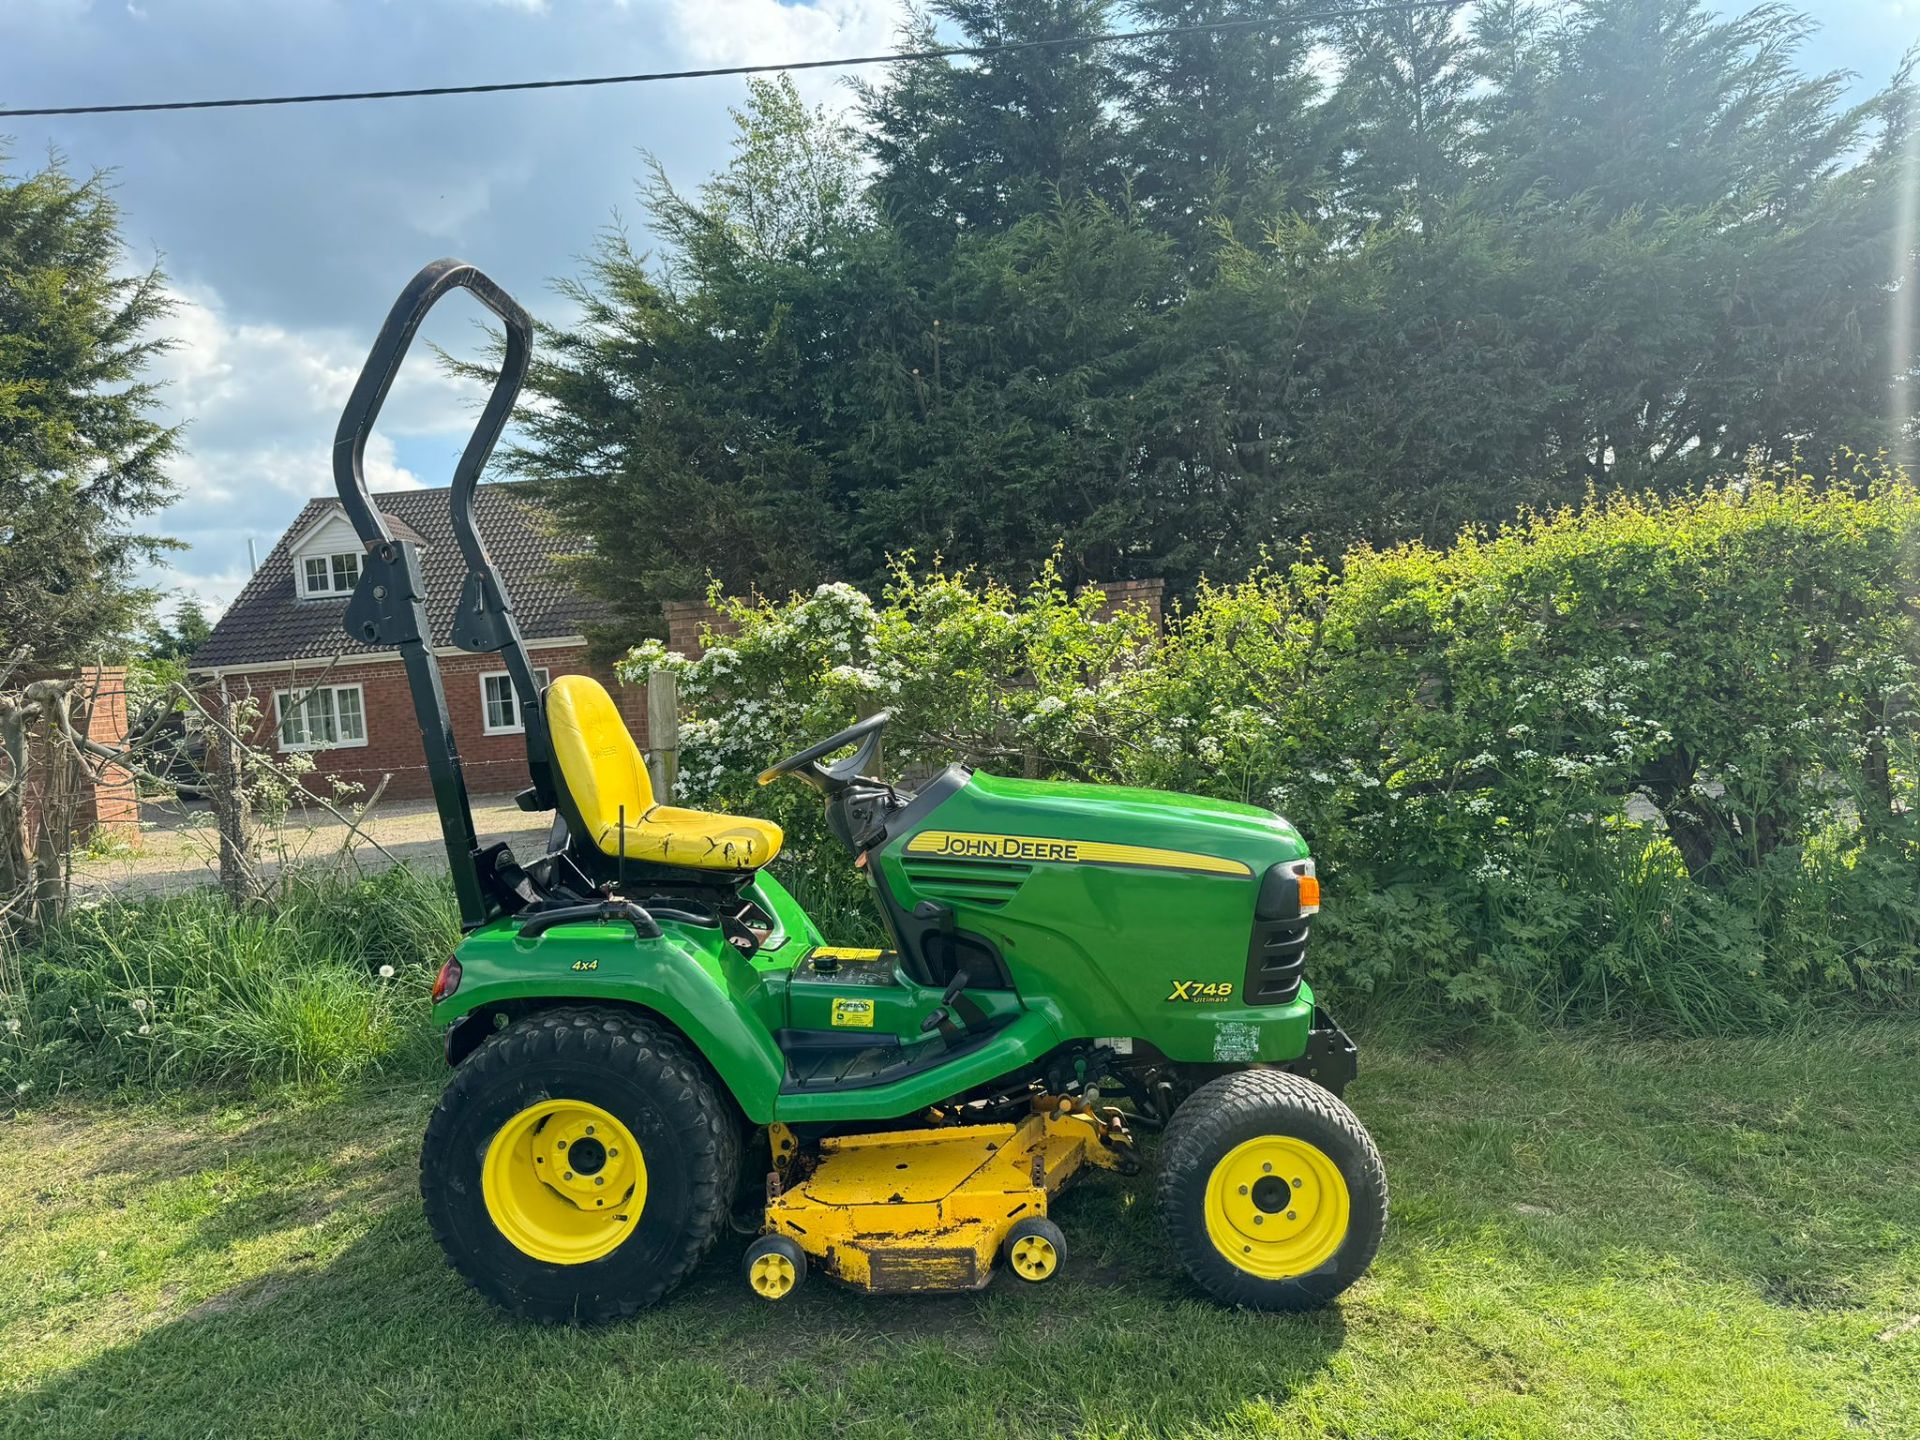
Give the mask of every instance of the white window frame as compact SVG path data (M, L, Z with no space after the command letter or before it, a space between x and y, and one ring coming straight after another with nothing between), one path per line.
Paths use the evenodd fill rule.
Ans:
M275 691L273 696L276 745L280 752L288 753L364 747L368 744L366 707L363 684L358 683L336 685L320 685ZM338 694L347 691L354 692L359 719L359 737L353 738L288 743L285 737L284 706L296 696L307 697L327 693L337 735L339 711Z
M481 673L479 677L481 716L484 736L524 734L524 721L517 693L513 691L510 672L500 670ZM504 678L508 684L508 692L514 702L516 723L508 726L496 726L491 723L488 690L488 682ZM550 682L549 667L533 667L537 689L544 690Z
M334 599L351 594L363 565L362 553L352 549L307 552L296 558L296 581L301 599ZM316 560L325 562L327 584L322 588L311 584L308 569L309 563ZM353 563L353 577L343 587L339 585L341 567L337 562L350 559Z

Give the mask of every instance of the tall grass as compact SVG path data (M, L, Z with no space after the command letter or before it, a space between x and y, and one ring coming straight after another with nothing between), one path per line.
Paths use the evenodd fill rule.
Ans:
M459 938L457 915L445 879L402 866L365 880L293 874L275 904L237 912L216 892L118 902L78 911L12 959L10 984L0 999L0 1100L35 1097L75 1085L156 1088L186 1079L266 1087L330 1083L367 1070L422 1061L431 1051L424 1022L432 973Z

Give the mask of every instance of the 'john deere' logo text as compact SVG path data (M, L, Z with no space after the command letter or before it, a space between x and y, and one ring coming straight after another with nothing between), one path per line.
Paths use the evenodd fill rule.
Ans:
M1244 877L1253 874L1250 866L1243 861L1159 848L1104 841L1063 839L974 832L924 831L912 837L904 847L908 856L1118 866Z
M935 855L1044 861L1076 861L1080 858L1078 842L1041 839L1028 837L975 834L943 833L932 837L934 844L922 852Z

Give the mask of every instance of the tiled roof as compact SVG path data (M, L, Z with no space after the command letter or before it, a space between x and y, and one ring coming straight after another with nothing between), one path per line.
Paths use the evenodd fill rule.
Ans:
M377 652L346 634L342 621L347 598L303 599L296 594L292 543L341 506L335 498L310 500L190 660L192 670ZM612 618L611 607L578 592L563 576L553 559L587 549L585 542L547 533L544 513L519 484L494 482L479 487L475 503L478 527L505 584L525 638L535 640L577 635ZM466 573L452 529L448 487L377 493L373 497L398 537L423 539L422 563L428 591L428 609L436 646L450 644L451 620Z

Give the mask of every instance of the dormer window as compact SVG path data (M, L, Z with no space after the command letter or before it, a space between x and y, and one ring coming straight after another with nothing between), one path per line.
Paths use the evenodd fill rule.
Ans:
M309 555L303 558L301 571L302 583L301 593L304 598L327 598L351 593L359 577L361 557L357 551L347 551L328 554Z

